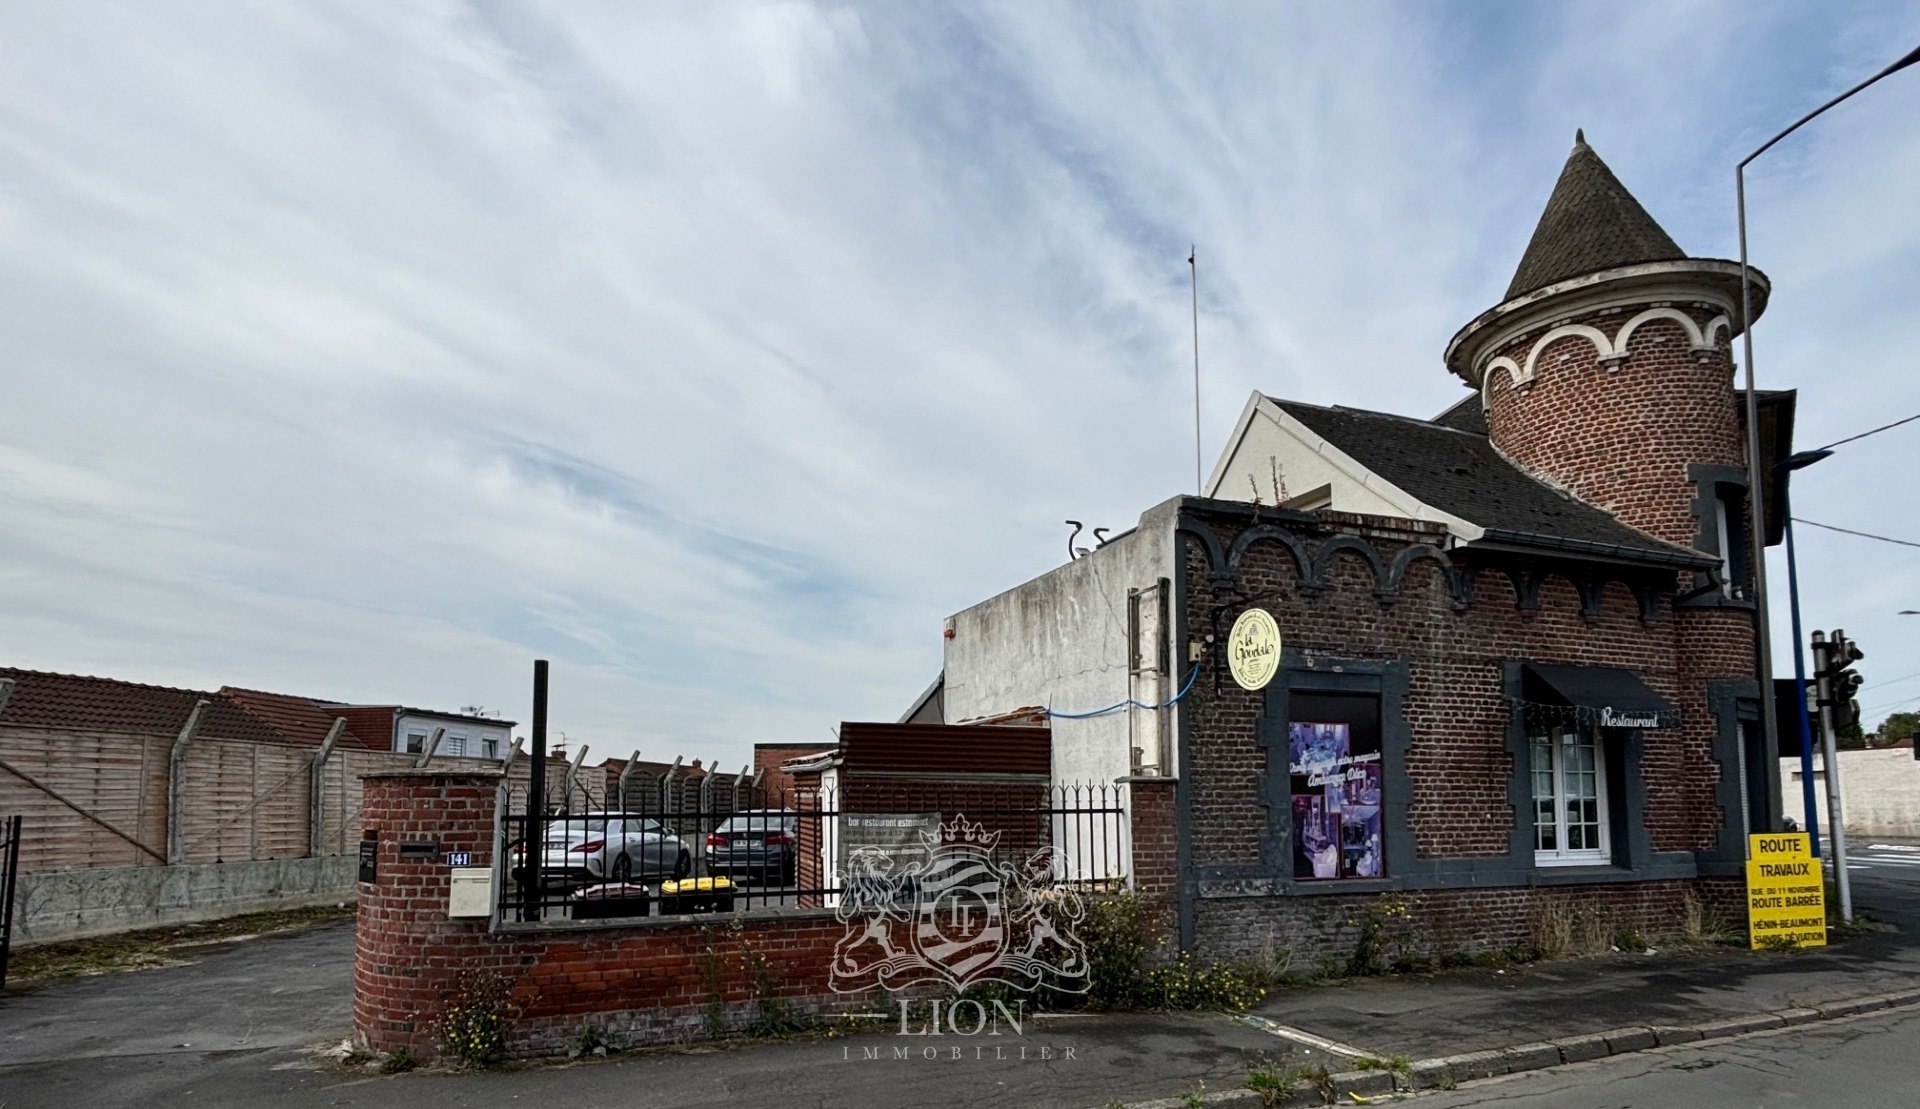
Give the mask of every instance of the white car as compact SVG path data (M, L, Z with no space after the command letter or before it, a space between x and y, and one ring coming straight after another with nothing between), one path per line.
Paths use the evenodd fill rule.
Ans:
M687 877L693 870L692 854L686 844L653 818L590 813L550 820L546 825L542 867L542 881L628 882ZM520 878L521 853L516 851L515 877Z

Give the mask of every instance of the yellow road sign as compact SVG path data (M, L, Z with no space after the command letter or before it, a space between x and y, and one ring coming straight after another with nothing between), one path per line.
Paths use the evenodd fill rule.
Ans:
M1822 946L1827 942L1823 871L1820 862L1811 855L1810 836L1806 833L1775 833L1749 836L1750 848L1746 871L1749 926L1751 946L1756 949L1786 943L1795 946Z

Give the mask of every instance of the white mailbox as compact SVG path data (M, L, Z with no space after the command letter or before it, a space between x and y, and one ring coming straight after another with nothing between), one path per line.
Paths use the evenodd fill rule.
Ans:
M493 908L491 888L492 870L484 867L456 867L451 869L451 882L448 914L450 918L486 918L492 915Z

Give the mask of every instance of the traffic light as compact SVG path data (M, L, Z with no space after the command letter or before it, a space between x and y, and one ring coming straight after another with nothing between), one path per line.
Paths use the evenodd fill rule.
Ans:
M1864 658L1864 652L1844 635L1844 631L1836 629L1830 639L1825 640L1816 632L1813 640L1816 659L1816 672L1822 697L1820 703L1831 707L1833 725L1836 731L1846 731L1858 725L1860 716L1859 706L1855 696L1863 681L1863 676L1852 668L1854 664Z

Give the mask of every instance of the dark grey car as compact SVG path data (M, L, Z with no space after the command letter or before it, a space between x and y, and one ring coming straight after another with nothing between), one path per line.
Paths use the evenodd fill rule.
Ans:
M751 810L732 816L706 838L708 873L761 884L791 885L795 879L797 852L797 815L789 810Z

